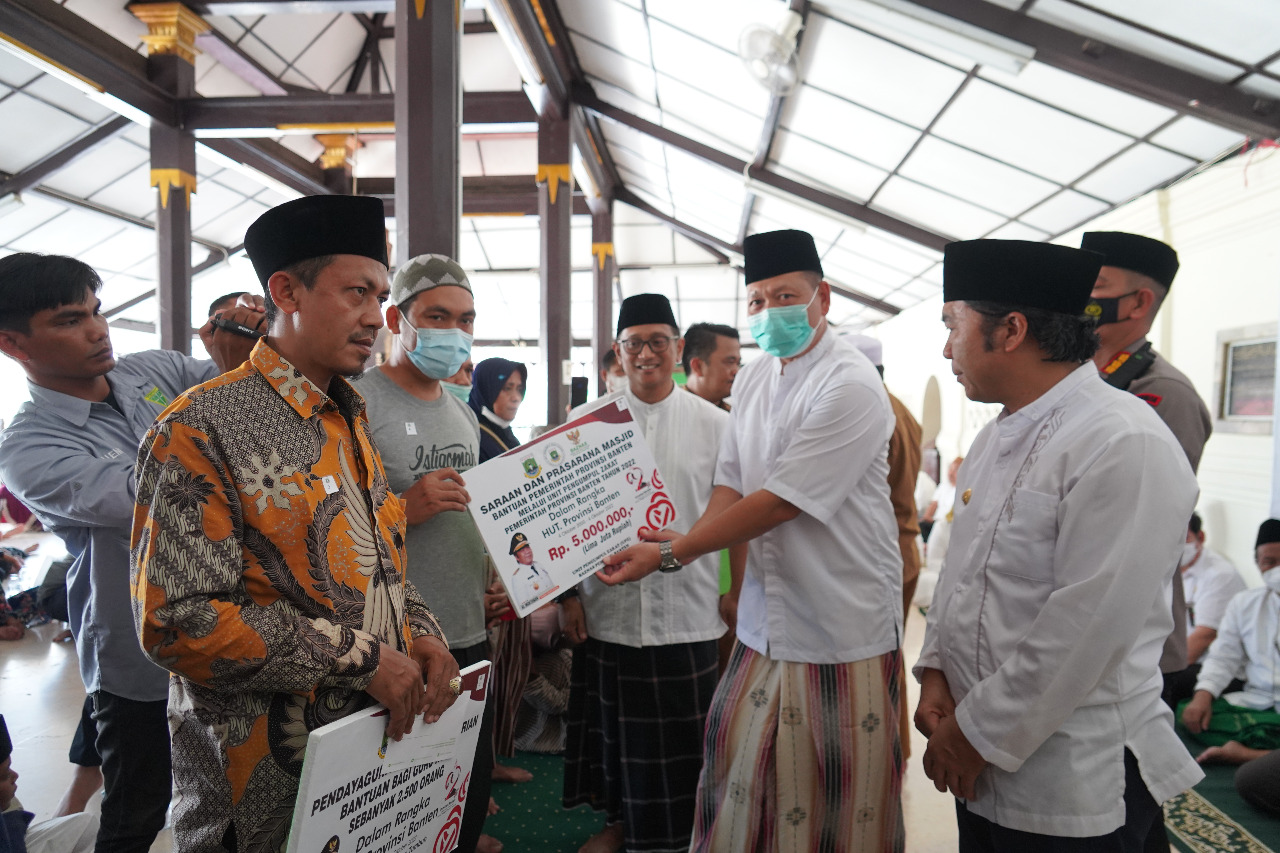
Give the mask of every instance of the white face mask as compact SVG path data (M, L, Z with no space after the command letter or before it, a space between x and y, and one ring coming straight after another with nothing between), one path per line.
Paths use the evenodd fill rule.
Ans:
M1274 568L1262 573L1262 578L1266 586L1273 591L1280 592L1280 571Z
M611 372L606 375L606 389L610 393L622 390L628 386L627 378L625 376L619 376Z
M1183 567L1189 566L1198 556L1198 544L1194 542L1188 543L1184 542L1182 548L1182 552L1179 565Z

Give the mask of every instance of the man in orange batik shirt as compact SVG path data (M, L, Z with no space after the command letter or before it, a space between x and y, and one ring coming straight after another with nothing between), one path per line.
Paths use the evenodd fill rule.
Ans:
M327 196L300 198L267 212L248 229L244 244L267 294L269 333L240 367L181 395L160 417L140 448L132 554L135 615L145 653L173 673L168 707L177 802L173 812L176 851L282 850L288 836L308 732L377 701L390 709L389 734L398 740L421 712L432 722L455 699L449 681L458 671L434 617L404 575L405 511L389 489L381 460L373 445L362 399L342 377L359 372L371 351L388 291L382 202L372 198Z

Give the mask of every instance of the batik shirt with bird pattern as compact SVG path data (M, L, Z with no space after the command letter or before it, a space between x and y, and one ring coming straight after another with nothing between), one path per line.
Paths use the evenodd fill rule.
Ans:
M401 501L389 491L382 462L372 442L361 396L342 378L333 378L327 395L263 341L241 367L183 393L163 414L141 443L131 552L134 614L145 653L172 673L168 708L177 803L174 808L175 848L185 851L271 851L283 849L288 834L308 732L372 703L365 690L377 669L382 643L407 654L415 638L441 634L436 620L404 574L406 519Z

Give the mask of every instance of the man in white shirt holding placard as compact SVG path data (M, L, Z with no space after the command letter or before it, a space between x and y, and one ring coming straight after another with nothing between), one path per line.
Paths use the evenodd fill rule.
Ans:
M688 851L706 717L718 675L717 639L727 630L720 616L719 554L711 554L676 572L659 574L626 587L610 587L591 576L579 586L580 596L564 601L565 633L575 640L585 631L586 643L575 650L568 721L564 801L566 808L585 802L606 813L606 827L582 848L592 853L616 850L625 843L627 851ZM615 348L629 385L572 414L616 402L625 404L657 463L663 481L652 485L669 493L677 512L674 528L687 529L703 513L711 497L715 461L730 415L698 396L678 390L672 375L681 351L679 332L669 301L659 294L641 294L624 299L619 311Z

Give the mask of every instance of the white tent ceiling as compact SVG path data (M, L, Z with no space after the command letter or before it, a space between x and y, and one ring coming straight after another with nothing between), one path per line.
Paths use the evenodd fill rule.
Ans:
M1243 144L1241 133L1033 60L1015 75L886 24L866 9L903 0L831 0L809 6L798 52L802 82L784 101L768 150L758 150L770 114L771 94L753 81L736 54L739 33L752 23L774 24L787 4L777 0L541 0L562 18L576 61L600 99L633 115L776 173L950 238L1051 239L1138 195L1175 180ZM938 251L785 197L757 195L739 175L619 122L601 119L606 150L626 188L658 211L731 245L749 232L797 226L816 235L830 279L901 310L937 294L941 281ZM134 125L14 201L0 204L0 252L41 251L74 254L100 269L106 282L104 305L117 306L153 290L157 274L146 128ZM1280 97L1280 5L1262 0L1228 0L1208 11L1196 0L998 0L998 5L1263 97ZM682 323L710 320L746 326L736 274L707 250L647 214L620 204L615 207L615 241L623 295L650 289L673 297ZM209 23L280 86L327 92L346 92L367 30L352 13L331 12L207 17ZM476 217L463 219L460 261L476 273L482 338L537 339L539 249L536 217ZM0 170L13 174L114 117L109 105L8 52L0 55ZM192 201L193 259L221 259L259 213L297 193L200 145L198 190ZM532 175L537 167L535 128L501 126L497 134L466 126L460 164L462 175ZM465 91L519 91L521 76L498 33L480 31L463 37L462 78ZM591 335L590 220L580 215L573 221L573 335ZM118 0L64 0L63 6L140 53L143 27ZM247 76L207 53L197 58L197 90L203 96L255 96L261 91ZM213 296L254 285L247 263L234 256L195 278L193 323ZM394 139L386 131L366 134L355 156L355 179L388 177L394 169ZM832 319L856 327L884 320L884 312L840 298ZM278 141L310 161L323 148L310 134L282 134ZM155 299L142 299L116 316L137 326L155 318ZM394 55L386 41L379 80L381 92L394 86ZM486 3L467 0L464 19L487 21ZM373 90L367 73L356 90Z

